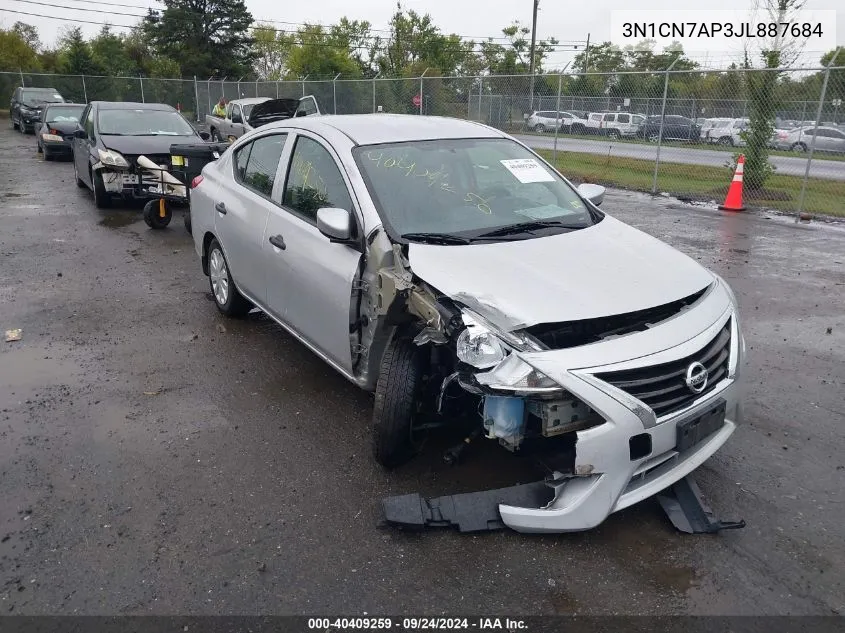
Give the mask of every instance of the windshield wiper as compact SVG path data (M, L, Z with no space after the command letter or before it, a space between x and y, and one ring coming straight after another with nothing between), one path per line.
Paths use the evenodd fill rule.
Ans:
M470 239L452 234L420 232L403 233L400 237L413 241L435 244L456 244L464 245L470 243Z
M487 237L494 237L524 233L531 234L534 230L552 227L557 227L572 230L583 228L583 226L567 224L558 220L537 220L535 221L528 221L505 226L486 232L480 234L474 237L480 238Z

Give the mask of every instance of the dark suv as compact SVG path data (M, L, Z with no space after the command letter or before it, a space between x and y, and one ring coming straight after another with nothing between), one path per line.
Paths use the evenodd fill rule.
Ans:
M45 105L51 103L64 103L65 99L55 88L34 88L18 87L14 92L10 104L10 117L13 129L18 129L24 133L34 130L35 126L40 122L41 113Z
M662 134L663 140L699 141L701 128L692 120L686 117L675 115L666 115L664 119ZM657 142L660 135L660 116L649 116L638 131L639 136L653 142Z

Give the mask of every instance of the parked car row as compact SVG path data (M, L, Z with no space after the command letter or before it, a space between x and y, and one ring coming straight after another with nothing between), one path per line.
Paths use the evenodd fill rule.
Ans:
M661 131L660 116L650 116L629 112L590 112L571 110L558 112L552 111L535 111L526 120L527 127L536 132L554 131L557 127L562 132L576 134L592 134L604 136L614 139L627 138L643 138L656 143ZM696 122L688 118L674 115L668 115L663 118L663 139L697 142L700 136L700 127Z

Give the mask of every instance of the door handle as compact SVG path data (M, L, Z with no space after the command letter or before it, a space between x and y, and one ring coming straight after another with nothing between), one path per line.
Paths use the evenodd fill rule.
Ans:
M223 215L227 214L227 210L224 201L223 203L222 201L215 204L215 210L219 213Z
M279 235L270 236L269 241L273 246L282 250L286 250L286 245L284 241L283 236L279 234Z

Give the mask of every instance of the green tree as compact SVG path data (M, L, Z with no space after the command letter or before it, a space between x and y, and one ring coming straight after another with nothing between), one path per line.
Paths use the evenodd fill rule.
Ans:
M144 20L144 30L159 55L178 61L182 76L232 76L236 77L250 73L254 54L252 37L249 32L253 19L243 0L163 0L165 8L160 11L151 9Z
M23 22L18 21L13 24L12 30L19 35L27 44L30 48L37 52L41 49L41 44L37 28Z
M136 75L142 70L128 54L126 44L123 37L112 32L110 27L107 25L102 27L100 33L89 42L92 57L96 65L103 69L106 74L115 76Z
M289 54L294 38L270 25L260 24L252 29L252 35L254 42L255 72L260 79L277 80L283 76Z
M0 68L7 70L12 70L35 71L39 69L39 62L37 51L14 29L5 30L0 28Z
M98 66L93 56L89 45L83 37L80 27L69 27L64 33L59 42L59 69L62 74L81 75L95 75L102 73L102 68Z

